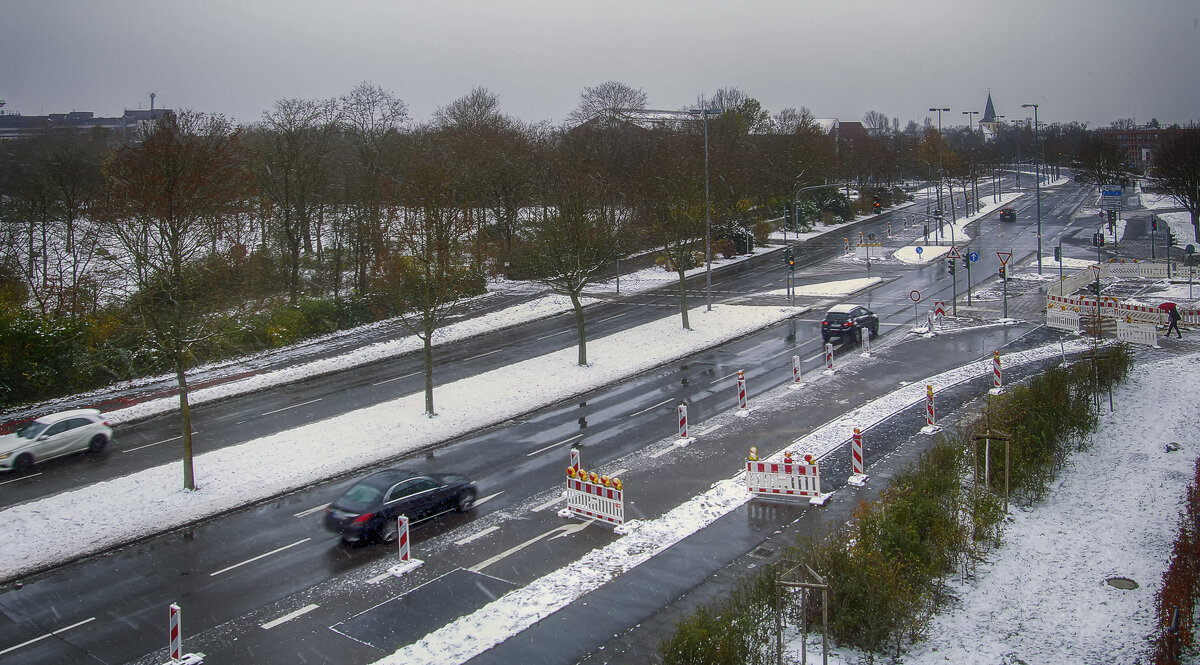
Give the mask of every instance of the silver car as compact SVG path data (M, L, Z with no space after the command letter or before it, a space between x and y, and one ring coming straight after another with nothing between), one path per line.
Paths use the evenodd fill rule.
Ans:
M27 423L13 433L0 436L0 471L26 471L36 463L57 457L82 451L101 452L112 438L112 429L96 409L80 409L43 416Z

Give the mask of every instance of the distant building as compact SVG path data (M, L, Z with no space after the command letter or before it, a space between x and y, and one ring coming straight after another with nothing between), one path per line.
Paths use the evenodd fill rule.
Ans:
M985 136L989 138L995 137L1002 125L1002 116L997 115L995 109L990 91L989 90L983 114L978 123Z
M125 140L133 138L135 131L145 123L156 122L173 113L172 109L152 109L148 110L125 110L121 117L96 117L93 112L77 111L39 116L30 116L8 113L0 115L0 139L24 138L52 131L73 130L82 134L97 128L110 130Z
M1156 150L1162 142L1186 130L1175 128L1139 127L1131 129L1102 129L1097 131L1100 137L1121 146L1125 152L1127 165L1136 171L1143 172L1150 167Z

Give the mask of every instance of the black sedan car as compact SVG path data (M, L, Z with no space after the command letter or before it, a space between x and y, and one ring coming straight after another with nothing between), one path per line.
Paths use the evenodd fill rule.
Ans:
M344 542L353 542L373 538L386 542L394 542L398 536L397 516L403 515L415 522L452 510L467 512L473 507L478 490L471 480L464 475L451 473L421 474L407 469L385 469L366 476L325 509L324 524L327 529L342 536Z
M851 339L861 342L863 329L869 330L872 339L878 336L879 323L877 315L861 305L851 304L841 304L833 307L827 312L821 324L822 341L827 342L834 338Z

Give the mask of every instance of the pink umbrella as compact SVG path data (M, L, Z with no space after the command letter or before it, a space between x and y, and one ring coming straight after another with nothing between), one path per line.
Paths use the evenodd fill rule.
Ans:
M1168 311L1176 309L1177 307L1176 303L1168 301L1159 304L1158 308L1164 311Z

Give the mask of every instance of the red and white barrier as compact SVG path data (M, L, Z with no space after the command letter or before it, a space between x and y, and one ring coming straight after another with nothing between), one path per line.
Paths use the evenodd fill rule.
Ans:
M397 538L399 563L388 570L392 575L399 577L418 568L423 565L423 560L412 558L410 540L410 519L405 515L398 515L397 520Z
M941 429L936 424L934 397L934 393L932 385L927 385L926 414L927 425L920 431L929 434L939 431Z
M677 409L679 432L679 439L688 439L688 431L687 408L686 404L680 403ZM573 457L573 469L577 474L579 470L577 455Z
M864 486L868 477L864 472L863 449L862 435L860 429L856 427L853 431L851 446L852 475L848 478L847 483L851 485L860 486Z
M994 351L993 356L993 388L991 392L994 394L999 394L1002 390L1002 379L1000 355L998 351Z
M169 607L169 654L170 660L168 665L198 665L203 663L204 653L182 654L181 609L177 604L172 603Z
M753 448L750 458L746 464L747 490L756 496L764 498L808 498L811 504L822 505L829 496L821 494L819 468L815 459L810 455L806 455L803 461L798 463L792 460L790 452L786 453L782 463L757 461L756 452Z
M800 356L793 355L791 361L792 359L793 388L802 385L801 365Z
M624 524L623 486L620 479L615 477L599 476L594 472L568 467L567 474L567 508L560 515L577 517L596 520L616 525Z
M578 448L570 448L570 467L574 469L577 474L580 466L580 452Z
M743 370L738 370L737 377L738 398L739 410L745 410L748 408L746 391L746 382Z
M832 343L826 342L825 347L826 364L827 366L826 373L831 373L834 371L833 364L833 347Z
M848 237L844 238L844 254L849 254L850 252L850 240Z
M871 334L870 329L862 329L862 355L870 357L870 350Z

